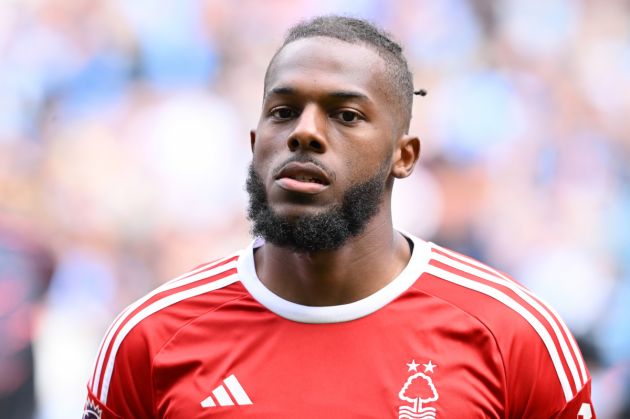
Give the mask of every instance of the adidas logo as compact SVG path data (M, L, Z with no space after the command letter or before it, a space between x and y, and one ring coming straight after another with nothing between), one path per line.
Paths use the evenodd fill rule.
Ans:
M212 395L209 396L201 402L201 407L206 408L221 406L248 405L253 404L251 400L239 382L234 374L224 379L222 384L217 387L212 391Z

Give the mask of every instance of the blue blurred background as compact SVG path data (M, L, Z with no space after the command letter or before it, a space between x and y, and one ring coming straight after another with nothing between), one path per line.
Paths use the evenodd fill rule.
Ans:
M38 419L81 417L86 384L101 336L117 312L153 287L194 266L245 245L249 240L243 185L249 159L249 130L257 125L265 67L290 25L316 14L339 13L367 18L387 28L404 47L418 88L427 88L429 96L415 99L411 131L423 139L423 155L414 176L395 185L395 223L405 230L478 258L515 276L557 308L579 340L593 376L594 401L600 418L630 417L630 46L630 2L623 0L404 0L392 2L375 0L228 1L216 0L0 0L0 418L27 418L36 396Z

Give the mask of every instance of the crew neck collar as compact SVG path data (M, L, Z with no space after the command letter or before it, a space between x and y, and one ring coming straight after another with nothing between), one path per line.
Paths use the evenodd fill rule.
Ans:
M240 254L237 267L240 280L252 297L269 310L280 316L293 321L305 323L334 323L350 321L372 314L392 301L412 286L424 271L428 263L431 251L428 243L408 233L400 232L413 243L411 258L400 274L384 287L372 294L360 300L346 304L330 306L308 306L295 303L282 298L268 289L259 279L256 272L254 258L254 250L263 245L265 240L259 238L255 239Z

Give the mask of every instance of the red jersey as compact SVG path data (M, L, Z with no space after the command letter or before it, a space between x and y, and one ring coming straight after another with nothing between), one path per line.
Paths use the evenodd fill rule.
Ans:
M237 254L199 268L169 282L127 308L116 319L104 337L88 389L84 418L263 418L267 419L300 418L393 418L404 419L447 418L595 418L590 398L590 378L576 342L555 311L512 279L476 261L408 235L414 248L407 267L388 285L363 300L339 306L313 307L291 303L270 292L256 276L253 252L263 242L259 240Z

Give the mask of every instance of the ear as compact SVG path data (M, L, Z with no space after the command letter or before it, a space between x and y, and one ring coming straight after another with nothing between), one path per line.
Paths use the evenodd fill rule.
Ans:
M419 138L414 136L406 135L406 134L399 138L395 147L393 158L393 163L391 173L395 178L403 178L407 177L411 174L420 155L421 145Z
M256 138L256 132L255 130L251 130L250 133L250 142L252 153L254 150L254 149Z

